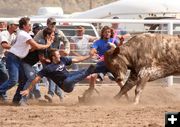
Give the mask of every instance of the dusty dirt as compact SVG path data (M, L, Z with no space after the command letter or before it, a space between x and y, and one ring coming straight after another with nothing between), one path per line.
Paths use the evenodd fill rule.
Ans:
M114 85L110 86L106 84L101 84L103 85L97 87L101 94L100 96L96 95L94 96L94 100L88 104L78 104L78 96L82 94L89 86L76 86L75 90L71 93L65 95L64 103L60 103L59 99L55 95L53 104L43 103L38 103L35 101L30 101L29 106L23 107L17 106L13 106L10 102L15 88L9 91L9 104L3 105L2 103L0 106L0 127L164 127L165 112L175 112L180 111L180 84L177 84L171 87L163 87L162 84L156 83L148 83L144 91L139 105L133 105L132 102L134 96L134 88L129 93L131 100L129 103L125 98L121 98L118 102L113 100L113 97L119 90L118 86ZM45 93L47 91L43 86L43 92Z

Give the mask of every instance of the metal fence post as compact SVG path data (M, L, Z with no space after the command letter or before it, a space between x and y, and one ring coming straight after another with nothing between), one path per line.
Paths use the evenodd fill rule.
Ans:
M173 35L173 24L174 23L170 22L168 24L168 34ZM168 86L172 86L173 84L173 76L168 76L167 79L167 84Z

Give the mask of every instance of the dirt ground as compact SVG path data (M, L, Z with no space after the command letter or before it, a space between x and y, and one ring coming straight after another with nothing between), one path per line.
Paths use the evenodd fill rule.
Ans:
M94 99L88 104L82 104L78 103L78 96L83 94L82 93L88 88L87 84L84 86L76 86L72 93L65 94L65 98L63 103L60 102L58 97L56 95L52 104L44 103L38 103L35 101L30 101L28 106L24 107L20 106L14 106L10 103L12 98L13 93L15 89L14 88L8 92L9 96L9 104L3 105L2 103L0 106L0 127L164 127L165 116L165 112L175 112L180 111L180 84L176 84L171 87L163 87L163 85L158 83L151 82L147 84L141 98L141 101L139 105L133 105L132 102L134 95L134 88L129 93L130 99L131 97L131 102L128 102L125 98L121 98L118 102L113 100L113 96L119 91L119 87L115 85L102 84L102 85L96 87L100 92L100 96L94 94ZM47 91L43 86L42 88L44 93Z

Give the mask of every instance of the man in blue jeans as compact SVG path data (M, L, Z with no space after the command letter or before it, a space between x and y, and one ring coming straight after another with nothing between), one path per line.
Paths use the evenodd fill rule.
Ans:
M50 58L52 62L52 63L48 65L40 71L27 89L21 92L22 95L25 96L29 94L30 90L32 90L35 84L40 81L43 76L47 77L53 80L56 84L57 85L63 90L68 93L73 91L75 84L76 83L82 80L95 71L95 67L94 65L90 65L88 69L83 69L78 71L72 72L68 72L66 68L66 66L70 65L73 63L81 62L82 61L92 57L93 56L87 55L89 56L81 56L73 58L63 57L61 57L60 52L56 49L51 49L50 54Z
M5 58L6 60L5 55L6 53L11 47L14 43L16 39L16 34L15 34L18 27L18 22L14 21L9 21L7 25L7 30L2 31L0 34L0 85L4 83L7 79L8 81L8 71L7 73ZM4 101L5 103L7 100L7 96L5 92L1 97L0 95L0 100Z

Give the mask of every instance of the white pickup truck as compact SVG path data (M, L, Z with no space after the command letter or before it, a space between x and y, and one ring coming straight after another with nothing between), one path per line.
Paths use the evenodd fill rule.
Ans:
M62 31L63 31L63 32L66 36L68 39L75 35L76 35L76 27L79 26L83 26L85 29L85 34L97 37L98 39L99 37L99 35L96 29L92 24L88 23L60 23L59 25L58 23L56 27Z

